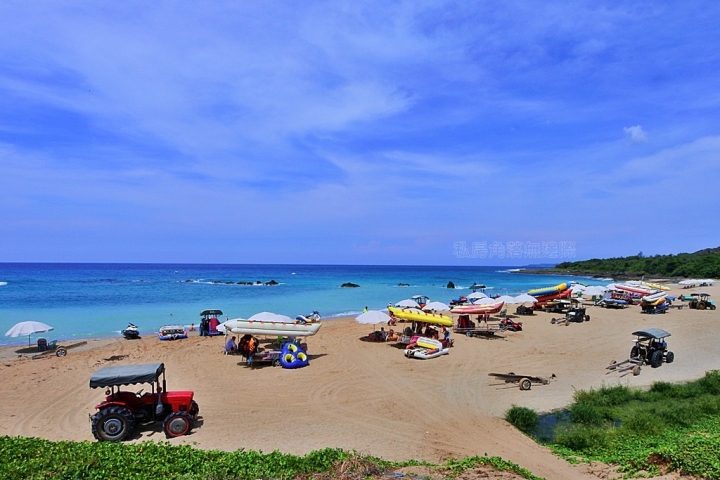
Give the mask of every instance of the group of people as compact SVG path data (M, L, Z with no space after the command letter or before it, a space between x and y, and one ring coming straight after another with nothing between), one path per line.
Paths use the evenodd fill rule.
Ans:
M238 353L246 357L249 365L252 363L252 359L258 348L259 344L259 340L251 335L246 333L237 344L235 335L228 339L225 345L225 354L233 354Z

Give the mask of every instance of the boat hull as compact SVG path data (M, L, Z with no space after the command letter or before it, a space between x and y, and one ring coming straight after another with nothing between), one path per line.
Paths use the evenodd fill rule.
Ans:
M237 334L263 335L280 336L293 336L298 337L315 335L323 324L320 322L303 324L299 323L273 322L238 319L233 319L223 323L226 329Z
M504 306L504 302L499 302L494 304L461 306L452 309L451 312L457 314L490 314L499 312Z

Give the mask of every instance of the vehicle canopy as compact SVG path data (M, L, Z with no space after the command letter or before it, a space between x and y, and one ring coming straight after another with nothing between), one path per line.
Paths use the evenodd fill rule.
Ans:
M89 386L93 388L112 387L124 385L132 385L140 383L152 383L157 381L160 376L164 371L164 363L152 363L147 364L104 367L95 372L90 379Z
M703 297L708 297L711 295L707 293L702 292L704 293L692 293L691 296L695 297L697 296L702 298Z
M651 329L642 330L633 332L632 335L636 335L642 339L660 339L671 336L671 334L661 329L657 328L649 328Z
M223 315L222 311L218 309L210 309L206 310L204 310L199 314L201 315L199 316L211 318L209 317L215 317Z

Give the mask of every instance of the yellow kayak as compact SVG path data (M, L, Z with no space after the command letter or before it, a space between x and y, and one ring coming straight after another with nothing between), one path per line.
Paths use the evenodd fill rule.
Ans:
M437 314L433 314L412 310L402 309L389 306L388 309L391 314L400 319L420 322L445 326L453 326L453 321L451 318Z

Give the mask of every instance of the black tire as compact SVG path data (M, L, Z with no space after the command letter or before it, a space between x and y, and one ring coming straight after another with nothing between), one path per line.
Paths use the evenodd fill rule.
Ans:
M116 442L124 440L131 434L135 427L135 418L132 412L128 408L117 406L111 406L102 409L92 417L91 426L92 432L95 438L99 441L105 441Z
M710 310L716 310L716 305L710 305Z
M584 320L584 321L588 322L590 321L590 317L589 315L585 315Z
M63 357L67 355L67 350L64 348L61 347L56 350L56 356L59 357Z
M650 354L649 363L652 368L657 368L661 366L663 362L663 352L660 350L655 350Z
M189 434L192 429L193 423L192 417L187 412L174 412L167 416L163 423L163 430L165 433L167 438L173 438Z
M630 353L630 358L638 358L639 354L639 349L637 346L633 346Z
M199 406L195 400L192 400L191 405L191 407L189 412L191 416L196 417L199 413Z
M697 309L700 310L705 310L706 308L706 307L705 303L699 302L697 305Z
M555 324L556 323L556 319L555 318L551 318L551 324Z
M470 338L472 338L473 334L472 336L472 332L466 332L466 336Z
M668 363L668 364L673 362L674 360L674 354L672 351L668 351L665 355L665 362Z
M633 376L637 376L639 375L641 371L641 366L639 365L635 365L637 366L633 367L632 372Z
M276 358L278 359L273 360L272 365L274 367L281 366L281 363L279 358Z
M524 390L523 391L531 389L532 383L530 379L526 378L522 378L521 380L520 378L519 384L520 390Z

